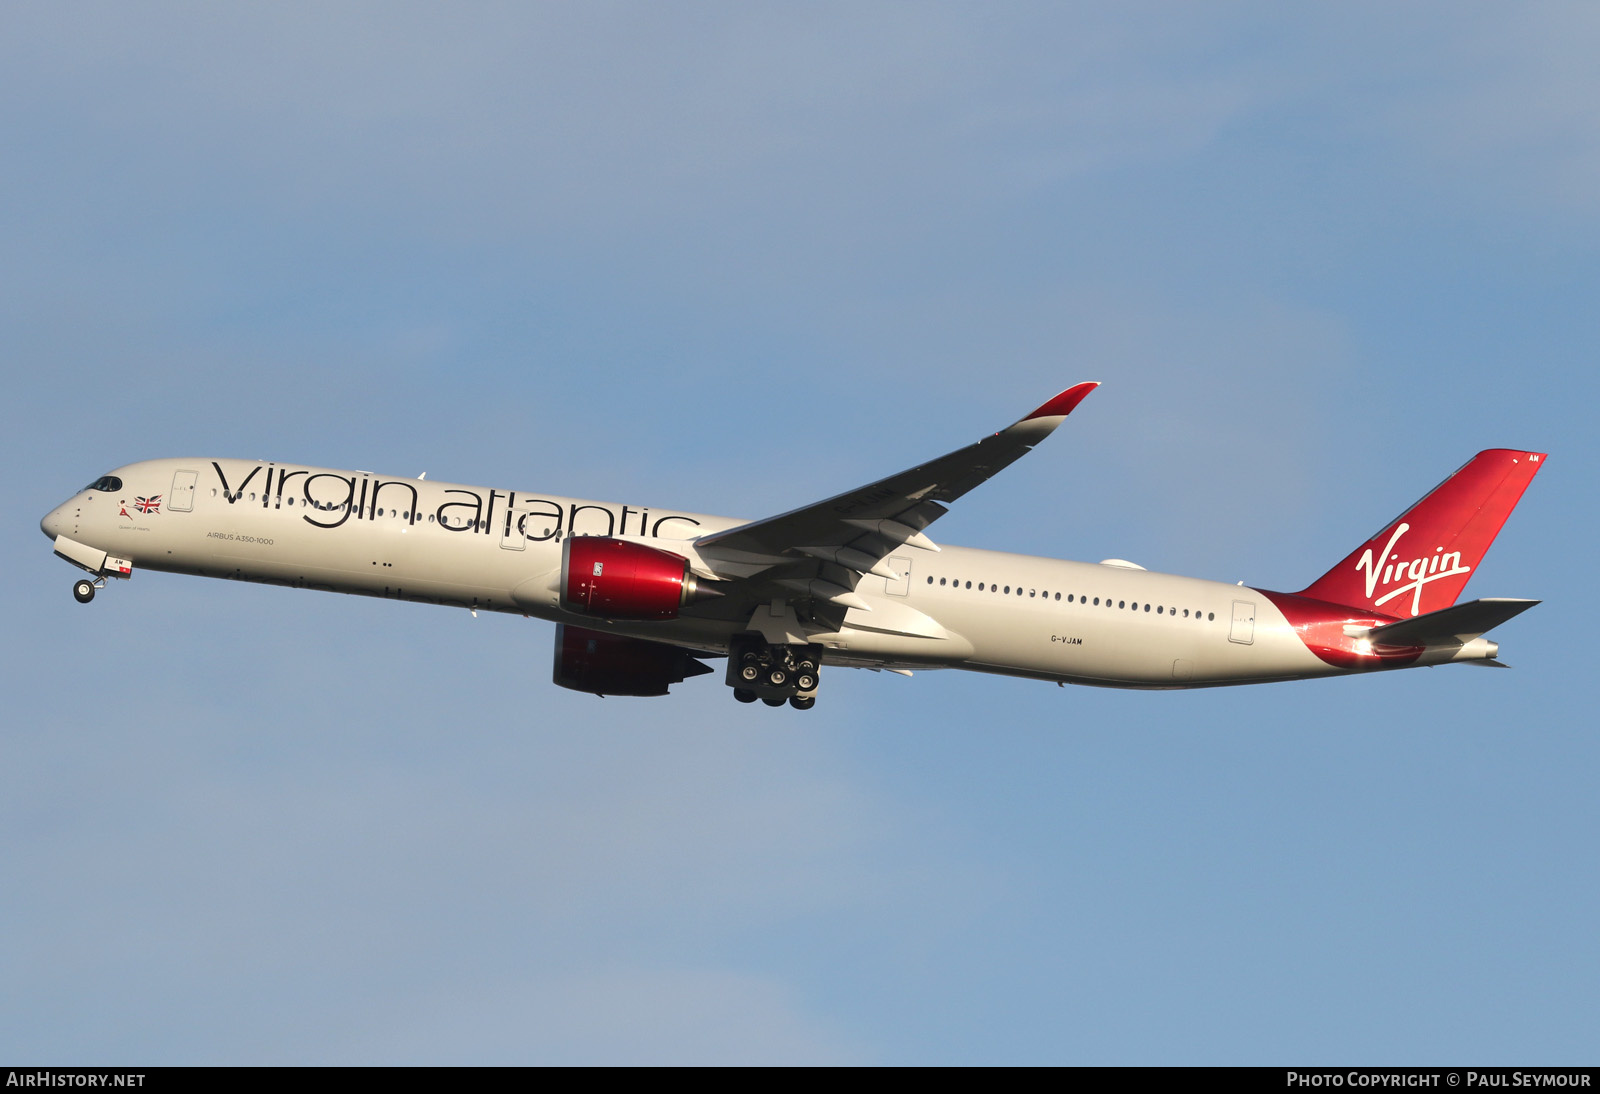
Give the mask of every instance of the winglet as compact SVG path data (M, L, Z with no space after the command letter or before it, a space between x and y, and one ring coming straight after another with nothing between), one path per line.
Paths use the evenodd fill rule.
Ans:
M1065 418L1094 389L1099 386L1099 381L1078 383L1063 391L1020 420L1025 422L1045 418Z
M1064 390L997 435L1009 437L1031 447L1053 432L1088 394L1098 386L1100 382L1084 382Z

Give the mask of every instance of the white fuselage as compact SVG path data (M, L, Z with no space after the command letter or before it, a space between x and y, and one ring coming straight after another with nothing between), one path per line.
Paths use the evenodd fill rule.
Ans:
M563 612L557 598L563 539L587 535L623 537L693 557L693 538L743 524L734 518L278 463L197 459L144 461L119 468L117 492L84 490L46 516L41 526L59 545L102 552L142 568L514 613L722 653L734 633L762 627L765 606L740 621L685 617L663 622L609 622ZM866 574L854 590L870 609L849 608L840 627L793 636L824 646L826 663L895 668L952 667L1069 682L1143 688L1211 685L1332 675L1346 670L1316 656L1267 596L1251 588L1157 573L1121 565L1080 563L950 546L934 551L905 546L888 561L897 578Z

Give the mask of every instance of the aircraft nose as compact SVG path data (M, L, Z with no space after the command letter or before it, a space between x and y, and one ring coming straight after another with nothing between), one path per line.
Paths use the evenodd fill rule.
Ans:
M40 528L44 535L53 540L62 533L64 526L63 506L58 506L43 517L40 523Z

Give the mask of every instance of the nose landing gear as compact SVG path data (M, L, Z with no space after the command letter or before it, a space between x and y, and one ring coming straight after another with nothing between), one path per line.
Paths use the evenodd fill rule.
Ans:
M756 635L738 635L731 644L726 682L734 691L735 699L748 704L759 699L768 706L779 707L787 703L800 711L814 707L823 647L813 644L777 645L769 644Z
M73 596L80 603L88 604L93 598L97 589L104 586L104 578L93 581L86 579L80 579L73 584Z

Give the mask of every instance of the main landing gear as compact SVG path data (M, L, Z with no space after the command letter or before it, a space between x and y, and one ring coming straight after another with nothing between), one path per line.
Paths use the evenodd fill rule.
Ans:
M93 581L86 579L78 579L73 586L73 596L80 603L88 604L93 598L97 589L104 586L105 582L102 578Z
M777 645L769 644L756 635L740 635L735 637L730 647L726 683L733 688L736 701L751 703L759 699L768 706L781 707L786 703L800 711L814 707L823 647L813 644Z

